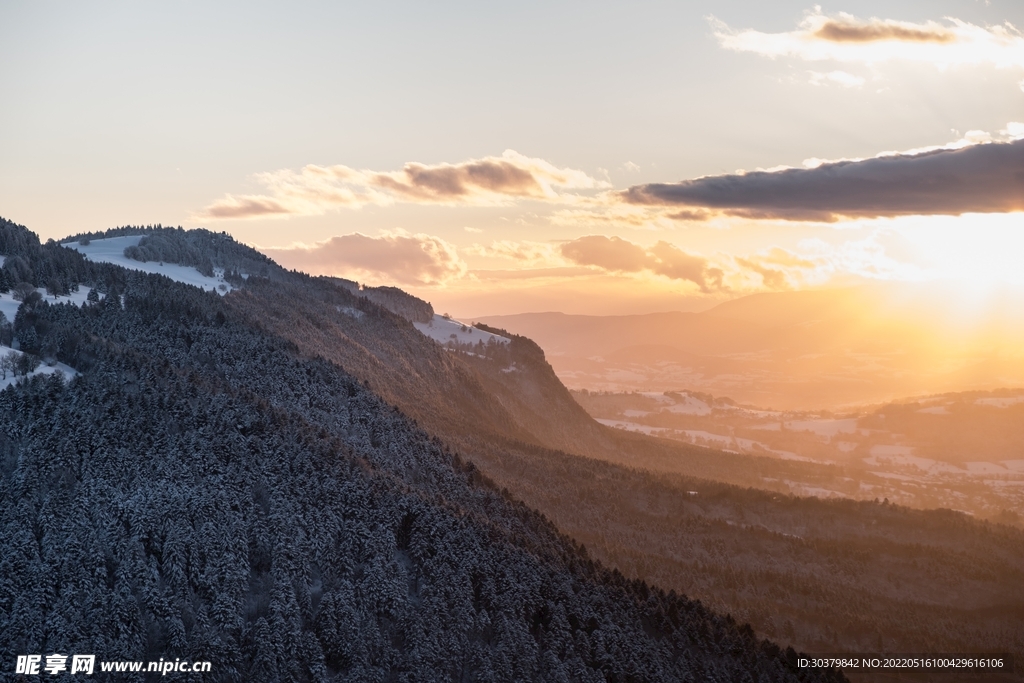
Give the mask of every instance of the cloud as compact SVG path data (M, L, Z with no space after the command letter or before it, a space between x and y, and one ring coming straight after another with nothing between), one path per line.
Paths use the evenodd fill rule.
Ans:
M816 238L802 240L799 246L804 258L815 263L815 269L786 269L790 278L808 284L822 284L829 281L836 282L866 280L889 280L922 281L928 275L919 265L896 258L890 254L887 245L900 230L889 227L883 227L874 230L863 239L843 241L839 244L831 244Z
M858 21L850 15L840 14L838 18L826 18L816 29L813 35L818 39L842 43L866 43L880 41L894 41L932 43L949 43L957 40L956 34L944 27L933 22L920 25L889 20L872 19L865 22Z
M844 12L832 17L823 14L817 8L805 17L796 30L778 33L765 33L751 29L735 30L715 18L710 18L716 37L723 48L771 57L794 57L810 61L829 60L870 64L897 59L931 63L943 68L958 65L990 65L1001 68L1010 67L1024 68L1024 35L1010 24L982 27L949 17L942 24L932 21L916 23L874 18L862 20Z
M607 271L633 273L647 271L673 279L690 281L698 285L703 292L723 290L723 271L710 266L708 260L702 257L689 254L666 242L662 241L647 249L618 237L610 237L599 235L581 237L561 245L560 250L563 257L579 265L597 267Z
M698 209L683 209L666 213L665 217L672 220L679 221L686 221L699 222L708 220L711 216L710 212Z
M466 275L467 268L454 246L436 236L395 232L376 237L370 237L359 233L337 236L311 246L299 246L282 249L263 249L266 253L287 266L318 274L345 276L414 285L437 285Z
M772 289L791 289L794 283L805 283L823 270L831 270L829 262L820 256L813 258L796 254L780 247L773 247L767 251L745 257L733 257L739 266L760 276L763 286Z
M741 269L751 272L759 277L763 286L770 289L790 289L796 286L820 284L835 272L835 268L828 258L819 253L814 255L798 254L777 246L745 257L734 256L734 260ZM816 243L811 251L820 251L820 244Z
M309 165L298 171L287 169L254 175L255 181L264 187L264 194L234 196L229 194L206 207L196 215L197 219L232 219L300 215L320 215L334 209L400 203L484 206L506 205L519 200L572 201L573 197L567 190L592 190L610 187L607 182L597 180L578 170L557 167L542 159L528 157L508 149L501 157L487 157L454 164L427 165L411 162L398 171L356 170L340 165L326 167Z
M741 257L735 257L736 262L741 266L750 270L760 275L764 286L770 289L787 289L790 287L785 274L782 270L770 268L749 259L745 259Z
M712 212L701 209L683 209L675 208L668 210L659 206L624 203L619 192L605 192L585 203L585 208L558 209L549 215L548 220L555 225L579 228L585 228L597 226L609 226L648 230L671 230L677 222L703 222L712 217Z
M773 247L765 253L758 256L757 260L761 262L784 267L806 269L812 269L818 266L818 263L804 256L801 256L780 247Z
M596 266L606 270L625 272L639 272L647 267L649 260L648 252L641 247L618 237L610 237L594 235L579 238L561 245L560 250L563 256L571 261L580 265Z
M706 292L715 291L723 289L723 271L709 266L707 259L691 255L664 241L660 241L649 250L649 254L654 257L655 261L649 268L656 273L674 279L688 280L699 285L702 291Z
M290 214L290 210L274 199L263 197L243 197L237 198L229 195L226 199L216 203L206 209L207 217L217 219L261 217L284 215Z
M889 217L905 215L959 215L965 213L1002 213L1024 210L1024 139L936 149L910 154L889 154L869 159L828 162L809 168L706 177L670 184L650 184L634 186L619 195L624 202L638 205L720 210L726 214L756 219L771 219L833 221L843 217Z

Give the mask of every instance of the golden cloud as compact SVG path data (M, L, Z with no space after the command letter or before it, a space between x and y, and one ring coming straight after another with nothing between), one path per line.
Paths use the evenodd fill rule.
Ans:
M720 45L726 49L759 54L770 57L794 57L811 61L829 60L858 63L875 63L897 59L927 62L942 67L958 65L984 65L1024 68L1024 35L1010 24L983 27L949 17L944 25L937 22L914 23L875 18L862 20L843 12L830 18L815 8L792 32L766 33L751 29L737 30L714 18L710 19Z
M198 212L196 219L234 219L297 215L319 215L341 207L356 208L367 205L386 205L398 202L443 205L500 206L523 200L558 202L572 202L575 196L566 191L603 189L610 186L578 170L558 167L542 159L528 157L509 149L500 157L487 157L454 164L428 165L408 162L400 171L383 172L353 169L340 165L326 167L309 165L296 172L288 169L254 175L255 181L264 187L264 193L253 195L227 195Z
M705 293L724 289L723 281L724 275L723 270L711 266L706 258L690 254L667 242L661 241L648 249L617 237L609 237L601 235L589 235L561 244L560 251L563 257L576 264L596 267L607 271L630 273L646 271L672 279L694 282Z
M301 245L289 248L271 248L263 251L286 266L312 273L415 285L438 285L464 276L469 271L454 246L439 237L423 234L411 234L399 231L376 237L371 237L357 233L334 237L311 246Z

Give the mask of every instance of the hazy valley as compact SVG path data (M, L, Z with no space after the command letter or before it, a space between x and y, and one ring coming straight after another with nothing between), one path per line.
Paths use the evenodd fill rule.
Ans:
M941 395L839 412L764 410L698 392L639 392L617 393L577 391L572 395L597 421L614 428L677 440L714 449L773 458L788 462L835 466L826 477L819 468L808 468L801 476L799 464L786 467L786 476L765 476L764 485L773 488L782 483L794 494L889 501L919 508L947 508L1020 526L1024 499L1024 390L1007 390Z
M880 284L846 288L760 293L736 298L698 313L670 312L641 315L591 316L544 313L480 317L475 319L530 337L543 347L553 367L567 387L595 391L698 391L767 409L815 411L836 410L946 392L1024 386L1024 320L1016 297L1007 296L982 306L938 285Z

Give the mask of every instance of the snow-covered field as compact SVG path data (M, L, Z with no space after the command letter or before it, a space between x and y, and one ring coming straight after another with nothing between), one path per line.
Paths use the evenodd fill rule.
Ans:
M18 308L21 302L13 299L12 294L9 293L5 294L0 294L0 311L6 318L8 322L13 323Z
M691 415L707 415L712 412L712 408L704 401L689 395L684 395L682 402L678 402L667 408L668 412Z
M775 456L785 460L795 460L815 463L813 459L801 456L789 451L773 449L766 444L750 439L712 433L703 430L677 429L650 426L628 421L599 418L595 418L597 422L609 427L656 436L686 435L691 443L717 448L730 453L744 453Z
M166 276L175 281L196 286L208 291L215 291L223 295L232 290L232 285L223 280L222 271L216 269L214 277L205 276L193 267L151 261L141 262L126 257L123 252L126 247L138 245L143 236L137 235L92 240L87 246L74 242L63 243L63 246L77 250L92 261L115 264L129 269Z
M70 380L78 374L73 368L62 363L56 363L52 366L42 363L32 372L27 376L31 377L37 375L47 375L60 372L64 375L66 380ZM0 372L0 392L15 383L23 377L15 377L13 372L7 370L5 379ZM10 353L20 355L20 352L0 344L0 358Z
M923 412L936 422L957 419L958 414L985 412L976 428L1016 429L1012 411L1024 402L1024 391L1005 391L984 397L951 395L918 400L912 411L887 413L862 424L861 419L873 416L876 407L842 415L804 411L766 411L709 398L701 393L683 390L668 392L628 392L613 394L591 391L574 394L579 402L600 423L613 428L676 440L721 451L841 467L846 474L838 475L833 486L826 470L808 469L805 481L794 480L792 474L803 470L788 469L788 479L764 477L765 482L785 482L793 494L821 496L844 495L867 499L882 498L917 507L945 507L987 516L1024 507L1024 461L1012 446L993 450L982 447L967 452L944 450L912 430L920 417L911 417L909 423L900 416ZM976 406L978 410L960 411L961 406ZM1003 423L991 422L1002 414Z
M414 327L426 336L442 344L452 341L462 344L476 344L481 341L486 344L493 340L498 343L510 343L508 338L490 333L473 327L457 320L445 318L440 315L435 315L432 321L427 323L415 322Z
M79 306L83 305L86 301L90 288L82 286L77 292L73 292L69 295L63 295L55 298L46 294L46 290L42 288L37 288L37 291L50 303L72 303ZM18 308L21 302L14 299L11 293L0 294L0 310L5 316L9 322L13 323Z
M669 429L639 424L634 422L600 418L595 418L596 421L606 426L618 429L643 433L649 435L655 435L667 432L676 431Z

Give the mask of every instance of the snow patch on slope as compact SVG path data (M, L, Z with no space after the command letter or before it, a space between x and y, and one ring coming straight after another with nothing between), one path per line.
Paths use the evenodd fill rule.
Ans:
M628 421L599 418L595 418L596 421L606 426L627 431L638 432L653 436L660 436L685 435L690 443L719 449L729 453L742 453L774 456L784 460L792 460L808 462L816 462L811 458L800 456L790 451L773 449L766 444L754 440L728 435L716 434L702 430L678 429L651 426Z
M21 302L13 299L10 293L5 294L0 294L0 312L6 317L7 321L13 324L17 310Z
M37 288L36 291L40 293L47 302L51 304L71 303L78 306L82 306L86 301L91 288L82 286L77 292L73 292L68 295L62 295L56 298L49 296L44 288ZM0 294L0 313L3 313L9 322L13 324L14 319L21 302L14 299L11 293ZM101 293L100 298L104 297Z
M35 370L27 375L27 377L32 377L38 375L48 375L56 373L60 373L64 375L66 381L69 381L79 374L76 370L65 364L61 363L55 363L51 366L42 362ZM3 378L3 373L0 373L0 392L26 376L15 376L9 369L6 373L6 378ZM0 345L0 357L4 357L11 352L20 357L21 353L6 346Z
M508 338L478 329L459 321L434 314L432 321L426 323L414 322L414 326L424 335L442 344L454 341L460 344L476 344L481 341L486 344L493 340L497 343L510 343Z
M709 415L712 411L712 407L705 402L695 397L689 395L685 395L682 402L678 402L666 409L670 413L696 415L700 416Z
M214 291L222 295L232 290L232 285L223 280L223 271L215 268L215 277L209 277L202 274L196 269L192 267L152 261L144 262L133 260L123 254L125 248L138 245L144 235L107 238L92 240L86 246L75 242L64 243L63 246L77 250L91 261L109 263L130 269L147 273L164 275L176 281L198 287L207 291Z
M364 315L362 311L351 307L335 306L336 310L340 313L347 316L357 319L361 319Z

